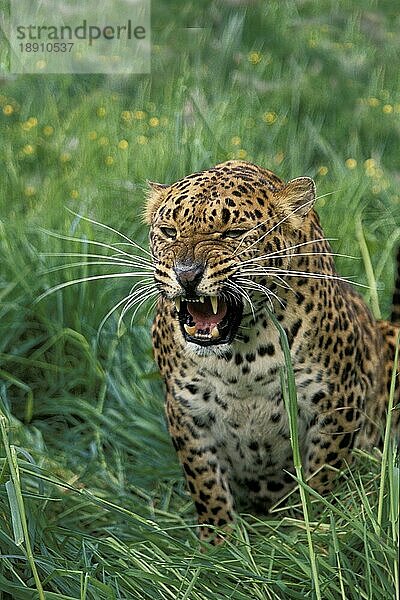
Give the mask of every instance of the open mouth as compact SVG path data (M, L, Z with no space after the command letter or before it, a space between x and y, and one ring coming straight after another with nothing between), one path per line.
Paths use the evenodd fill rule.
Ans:
M231 343L236 334L242 318L243 308L243 304L226 299L217 296L199 296L190 299L180 296L174 299L182 332L186 341L195 343L202 346L206 346Z

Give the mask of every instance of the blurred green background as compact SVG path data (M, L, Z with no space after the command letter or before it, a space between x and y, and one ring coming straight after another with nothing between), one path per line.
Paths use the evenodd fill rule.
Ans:
M117 334L117 314L110 318L97 339L97 329L106 312L125 295L133 283L126 278L90 282L63 289L36 303L38 296L55 284L81 277L111 272L106 266L75 266L49 271L53 267L78 261L48 254L63 252L89 254L100 249L89 240L115 245L121 238L70 213L68 209L113 227L145 246L148 234L141 218L147 180L169 182L229 158L241 158L268 167L287 180L304 174L315 178L320 198L316 206L335 251L355 256L337 260L340 273L364 284L368 283L359 242L365 240L372 264L382 316L389 314L394 275L393 257L400 238L399 145L400 119L399 73L400 23L398 0L248 1L152 1L152 73L127 77L92 75L3 76L0 82L1 183L0 199L0 406L8 421L8 442L19 447L27 517L41 575L49 590L75 598L186 597L223 597L239 592L242 570L226 580L207 574L208 580L196 575L190 596L182 595L195 571L213 562L196 563L194 571L184 562L195 550L193 510L164 423L162 389L152 360L150 334L151 314L145 308ZM0 493L0 545L4 557L0 573L5 598L31 598L24 585L33 585L22 545L15 545L15 518L4 485ZM308 584L307 572L292 566L270 597L303 597ZM231 597L263 597L263 584L257 578L268 563L261 561L246 572L255 595ZM270 576L303 549L292 539L289 554L269 563ZM384 597L381 572L373 578L376 593L349 597ZM337 598L335 582L327 584L326 598ZM147 565L157 557L165 565L152 572ZM7 461L3 461L2 484L8 479ZM83 242L69 241L56 236L75 236ZM223 581L228 586L221 596L218 590ZM362 290L368 302L372 292Z

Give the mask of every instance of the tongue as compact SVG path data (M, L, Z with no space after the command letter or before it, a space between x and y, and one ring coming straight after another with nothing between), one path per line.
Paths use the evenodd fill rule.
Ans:
M218 309L216 314L213 312L210 300L206 296L204 303L187 303L187 309L194 321L197 329L212 329L212 327L219 324L227 313L227 306L225 302L219 299L218 304Z

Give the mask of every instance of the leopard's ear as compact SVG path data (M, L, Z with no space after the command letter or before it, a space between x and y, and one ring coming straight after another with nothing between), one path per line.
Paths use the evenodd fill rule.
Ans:
M165 197L165 192L169 185L148 181L147 182L149 188L147 196L146 204L144 212L144 221L149 225L151 225L153 216L156 210L158 209Z
M301 221L313 207L316 197L316 190L314 181L308 177L300 177L290 181L276 194L280 209L284 211L289 216L290 214L294 217L288 217L292 221Z
M147 180L147 184L151 189L151 190L155 192L159 192L170 186L166 184L155 182L154 182Z

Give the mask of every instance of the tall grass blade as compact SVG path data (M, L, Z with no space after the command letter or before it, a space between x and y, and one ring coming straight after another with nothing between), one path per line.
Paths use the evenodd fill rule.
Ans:
M16 452L14 446L9 445L7 433L7 419L0 409L0 426L3 443L6 453L9 469L11 474L13 490L13 509L15 513L18 513L18 517L14 514L14 518L18 524L18 538L20 534L19 526L22 530L25 545L24 550L31 568L38 594L39 600L45 600L43 588L37 569L31 545L22 493L21 484Z
M389 397L387 409L387 414L384 439L384 443L382 457L381 472L378 505L377 522L380 527L382 524L383 509L384 503L384 498L386 487L386 478L389 461L389 455L391 443L391 435L392 415L394 403L399 357L400 332L397 337L395 355L390 387Z
M15 488L13 482L9 479L5 484L6 489L10 507L11 514L14 539L15 544L18 546L22 545L24 538L24 534L18 506L17 498Z
M297 418L298 414L297 393L295 379L288 340L285 331L272 311L267 308L268 315L274 324L279 333L281 346L284 355L285 363L285 368L283 372L281 370L281 386L286 409L288 415L294 466L299 483L299 490L306 529L313 584L317 600L322 600L317 562L314 547L310 522L310 500L306 489L300 449L299 443Z
M373 314L376 319L382 319L377 288L377 284L367 244L365 239L363 226L362 224L361 217L358 217L355 226L356 236L363 260L371 297L371 306Z

